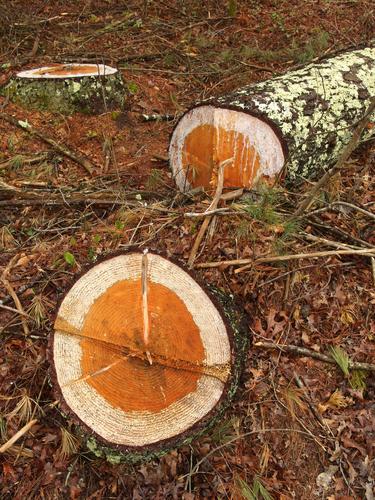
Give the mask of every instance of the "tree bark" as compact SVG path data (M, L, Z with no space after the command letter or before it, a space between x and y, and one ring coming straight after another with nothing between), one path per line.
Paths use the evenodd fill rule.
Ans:
M35 109L61 113L67 115L79 112L90 114L98 114L109 110L123 108L126 89L120 73L115 69L108 66L96 64L59 64L53 66L35 69L18 73L1 91L2 95L8 96L10 100L28 109Z
M228 158L234 157L233 168L226 171L225 187L241 187L250 188L262 178L274 178L283 175L290 181L295 183L305 178L315 178L337 160L343 149L349 142L354 128L366 111L375 92L375 47L347 52L263 82L253 84L235 91L225 96L209 99L195 106L185 113L176 126L171 138L169 151L171 167L179 187L183 191L199 186L210 187L215 165ZM375 127L370 123L360 140L365 140L374 134Z
M228 406L236 391L247 345L247 340L242 315L232 301L221 292L204 290L189 273L173 262L155 253L133 252L110 257L93 267L76 281L63 300L58 311L49 349L53 383L63 411L78 427L80 433L86 437L89 449L98 456L104 456L113 463L132 462L160 455L169 449L187 443L210 428L220 417Z

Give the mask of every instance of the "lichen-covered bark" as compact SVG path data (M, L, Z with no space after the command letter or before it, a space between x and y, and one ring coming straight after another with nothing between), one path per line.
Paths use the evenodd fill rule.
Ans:
M89 114L98 114L108 110L123 108L125 100L126 89L120 73L116 73L105 76L90 76L61 79L39 79L13 78L1 91L2 95L8 96L10 100L27 108L43 110L69 115L77 111Z
M364 114L369 104L370 98L375 95L375 47L369 47L364 49L347 52L337 56L269 80L247 86L222 97L209 99L203 103L225 108L229 108L263 117L278 130L287 152L286 177L291 180L313 177L337 159L344 146L349 142L355 124ZM364 140L375 132L373 126L363 136Z
M222 418L224 413L228 408L234 397L238 388L241 374L249 343L249 338L246 325L243 314L235 303L233 297L226 294L216 288L210 287L211 294L216 298L220 305L227 321L231 326L233 333L232 355L233 361L231 375L225 395L211 413L194 429L187 429L186 434L178 436L174 439L168 440L168 442L140 449L132 448L126 449L122 446L107 446L100 441L96 435L88 435L86 430L77 427L77 433L85 440L87 448L96 456L104 458L112 464L129 463L136 463L142 461L148 461L162 456L172 449L191 443L195 439L208 431Z

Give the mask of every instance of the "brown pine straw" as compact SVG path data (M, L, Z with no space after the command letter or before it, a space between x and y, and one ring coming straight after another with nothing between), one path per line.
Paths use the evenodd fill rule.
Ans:
M16 434L0 447L0 453L5 453L8 449L12 447L12 445L32 428L38 421L37 419L33 419L21 428Z

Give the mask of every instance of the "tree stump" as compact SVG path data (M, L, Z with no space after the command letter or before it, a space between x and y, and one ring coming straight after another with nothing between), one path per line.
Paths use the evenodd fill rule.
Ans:
M351 137L354 127L364 114L370 102L370 98L375 95L375 48L370 47L345 53L265 81L247 86L222 97L208 99L187 111L178 122L172 134L169 150L170 164L179 189L183 192L195 187L209 187L216 166L226 159L233 158L233 164L225 170L224 187L236 187L251 188L261 179L272 179L282 174L289 180L295 182L302 179L315 177L336 160ZM367 139L375 130L374 126L363 135L363 140Z
M121 76L117 69L101 64L74 64L57 64L46 67L38 68L20 72L2 89L1 94L8 96L10 100L27 108L51 111L69 115L77 111L89 114L97 114L108 110L121 108L124 103L126 88Z
M242 317L230 298L219 292L208 292L182 267L157 253L129 252L110 257L93 267L78 279L65 296L58 310L50 345L50 354L53 384L62 409L88 436L87 445L97 456L105 456L113 463L151 458L179 445L186 443L209 428L226 409L236 390L247 343Z

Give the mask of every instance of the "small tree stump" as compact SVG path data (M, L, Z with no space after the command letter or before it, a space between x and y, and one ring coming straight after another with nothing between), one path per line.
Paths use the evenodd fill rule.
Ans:
M209 188L214 168L226 159L233 158L233 164L225 170L224 187L252 188L260 179L273 179L284 170L287 179L294 182L318 176L320 172L335 162L350 139L355 125L361 119L370 103L370 98L375 95L375 48L368 48L347 52L263 82L253 84L221 97L208 99L187 111L178 122L171 137L169 150L170 164L177 184L182 192L197 187ZM374 126L363 135L363 141L375 132Z
M97 114L108 110L121 108L124 103L126 89L120 73L114 68L100 64L74 64L58 64L19 72L2 90L2 94L8 96L10 100L27 108L51 111L69 115L77 111L90 114Z
M246 344L241 315L228 297L216 291L215 298L178 265L157 254L151 253L130 252L109 258L93 267L75 282L61 303L55 323L55 331L50 344L52 379L63 411L88 434L87 445L98 456L105 455L111 462L132 461L153 457L192 439L210 427L229 404L236 390Z

